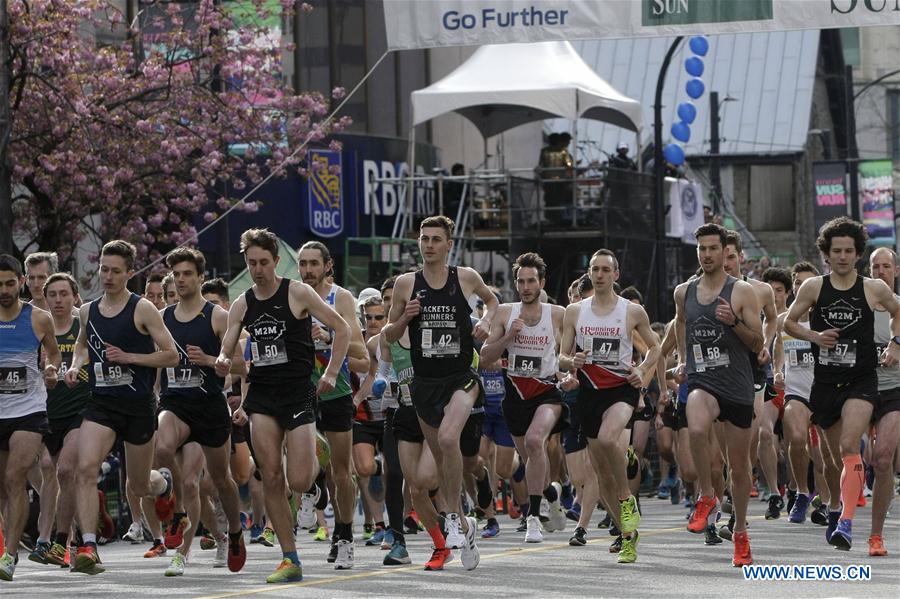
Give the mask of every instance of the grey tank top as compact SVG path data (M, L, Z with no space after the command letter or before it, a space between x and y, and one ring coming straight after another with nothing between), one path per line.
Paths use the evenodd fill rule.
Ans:
M890 314L885 311L874 311L874 340L879 357L891 341L892 335L890 325ZM896 365L892 367L887 367L879 365L877 369L878 387L878 391L885 391L900 387L900 365ZM900 296L894 296L900 301Z
M714 394L721 399L743 404L754 404L754 382L749 349L732 329L717 320L715 315L718 299L709 304L700 304L697 297L698 278L689 284L685 299L685 325L688 384L690 388L702 388ZM730 302L736 278L729 276L719 296Z

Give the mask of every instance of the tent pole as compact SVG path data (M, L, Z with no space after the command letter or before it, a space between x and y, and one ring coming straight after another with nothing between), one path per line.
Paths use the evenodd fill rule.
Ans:
M572 204L572 224L573 228L578 227L577 216L577 193L578 195L577 182L578 154L578 132L577 128L578 124L578 109L577 92L576 95L576 114L575 118L572 122L573 155L572 159L573 163L573 168L571 176Z
M410 132L409 133L408 164L410 169L407 184L407 213L406 213L408 225L405 229L399 232L405 238L407 235L407 229L412 229L413 225L413 215L415 187L414 183L415 171L415 122L414 115L411 114Z
M635 157L638 169L638 172L643 172L642 156L641 135L641 131L639 130L635 132L635 146L636 150Z

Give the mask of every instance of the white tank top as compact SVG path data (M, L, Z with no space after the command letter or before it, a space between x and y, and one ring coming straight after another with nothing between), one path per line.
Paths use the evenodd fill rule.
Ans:
M579 315L576 327L576 349L585 353L587 358L582 371L594 388L599 389L612 388L627 384L627 377L633 362L632 358L633 348L631 335L627 328L627 312L630 301L618 296L616 305L610 313L603 316L597 316L592 309L592 298L588 298L580 302Z
M815 362L811 342L794 338L783 331L782 336L784 358L785 396L794 395L808 400L810 397L813 380ZM805 329L809 329L811 324L807 321L798 323Z
M507 357L505 364L507 379L521 399L526 400L536 398L555 388L556 381L555 375L558 370L558 358L552 316L552 307L548 304L542 304L541 319L535 326L524 326L507 348ZM508 331L513 321L521 315L522 302L512 305L506 325Z

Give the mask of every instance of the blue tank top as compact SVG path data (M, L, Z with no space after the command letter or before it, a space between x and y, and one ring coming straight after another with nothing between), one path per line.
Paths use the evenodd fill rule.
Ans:
M213 328L212 320L214 308L213 304L206 302L201 312L188 322L180 322L175 315L175 306L169 306L163 310L163 319L174 340L179 357L179 366L163 369L160 376L161 402L190 400L194 403L202 401L221 401L223 397L224 378L216 376L214 368L193 365L188 356L187 345L198 346L206 355L217 356L221 349L221 343Z
M154 402L153 390L155 379L156 369L143 366L119 364L106 361L105 343L111 344L128 353L150 354L156 351L155 344L150 336L139 331L134 323L135 309L141 297L132 293L124 308L115 316L107 318L100 313L99 306L100 298L89 303L88 321L86 326L89 358L88 375L94 401L122 411L121 400L128 400Z
M23 304L20 313L14 321L0 321L0 418L15 418L46 410L47 394L42 373L39 367L39 358L40 342L34 332L32 324L33 307L29 304Z

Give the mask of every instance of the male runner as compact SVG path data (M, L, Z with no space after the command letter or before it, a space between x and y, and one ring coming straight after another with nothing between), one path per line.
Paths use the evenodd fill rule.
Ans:
M734 549L733 566L751 565L752 559L746 528L746 515L750 486L750 440L753 415L753 367L750 353L759 354L763 348L763 337L756 294L750 284L728 275L724 268L726 239L726 229L711 222L695 230L698 258L702 271L699 276L676 287L676 331L679 361L676 372L680 383L687 376L688 392L686 410L691 450L701 492L688 525L688 531L704 534L716 514L717 502L711 467L710 431L716 419L724 422L724 437L731 483L735 525L733 533Z
M27 256L25 260L25 268L26 282L32 299L29 303L45 311L49 311L49 306L43 292L44 285L50 275L55 274L58 270L58 255L54 252L35 252Z
M90 397L87 371L82 368L77 386L70 389L64 384L58 385L47 393L47 411L50 433L44 436L44 444L51 456L54 473L59 482L59 494L57 508L51 516L55 516L56 532L53 543L37 544L29 559L42 563L59 566L66 566L65 560L70 531L76 507L75 470L77 459L78 438L83 415ZM61 355L60 379L72 362L80 324L73 312L75 304L79 297L79 290L77 281L69 273L53 273L45 282L42 296L46 299L53 319L56 339Z
M620 440L637 407L641 391L646 388L654 374L660 351L659 340L650 328L649 318L641 306L617 295L613 287L620 275L617 257L610 250L602 249L594 253L589 263L589 274L594 290L593 297L567 307L564 319L560 352L560 370L577 369L580 384L577 407L603 497L612 517L623 537L622 547L618 559L618 563L632 563L637 560L638 528L641 519L636 500L629 489L626 456ZM634 367L632 338L635 332L647 343L648 351L640 365Z
M267 516L274 529L283 553L283 559L274 573L267 578L268 584L302 580L302 570L293 535L293 525L287 497L288 487L299 493L309 490L320 469L316 456L315 424L317 407L316 395L332 391L350 342L350 328L340 315L323 302L314 289L306 284L277 276L276 267L279 260L277 236L265 229L249 229L241 235L241 249L254 282L253 286L235 300L229 313L227 330L216 364L216 375L225 376L231 369L232 357L243 327L250 333L249 346L252 360L248 376L248 391L242 407L250 416L254 452L263 480ZM314 356L311 316L334 331L331 358L316 388L311 381Z
M517 258L512 268L521 302L514 304L500 304L491 322L490 334L481 351L481 360L491 364L505 355L506 393L502 408L505 420L519 453L525 460L525 474L529 497L529 511L525 541L529 543L542 542L540 514L541 502L544 497L551 504L549 517L544 524L549 532L565 529L565 516L560 505L561 486L557 483L550 484L547 442L549 436L566 428L565 406L557 384L558 361L557 350L565 308L540 302L540 292L545 285L546 265L537 253L525 253Z
M443 216L425 218L420 225L419 247L424 261L423 270L401 275L397 280L388 324L382 332L388 343L396 342L408 327L415 375L411 391L422 431L437 462L442 481L441 488L447 507L447 547L461 549L461 559L466 570L477 567L480 557L475 541L475 518L460 519L463 466L460 437L474 405L483 403L483 392L478 375L472 368L474 336L481 340L487 337L487 326L498 305L496 298L476 271L470 268L447 266L447 259L453 244L451 237L453 221ZM473 293L481 298L487 309L481 320L473 327L468 299Z
M162 312L163 320L173 339L179 355L179 364L160 371L160 407L156 449L158 462L176 472L176 452L182 447L185 468L181 485L188 521L184 529L183 540L165 573L169 576L182 576L201 513L199 485L201 473L212 479L228 521L228 568L233 572L239 571L247 558L241 529L239 494L229 468L230 452L231 415L223 391L224 379L216 375L215 364L228 323L228 312L204 299L200 292L206 265L205 257L199 251L185 247L176 249L168 254L165 261L173 276L179 300L175 306L168 306ZM243 357L239 351L233 360L232 374L241 374L244 369Z
M65 382L71 388L78 385L82 367L88 366L91 395L78 438L77 499L77 517L83 538L73 570L94 575L103 571L97 552L96 535L98 513L97 474L104 459L118 438L124 441L127 467L127 487L135 497L153 497L169 494L172 480L152 468L156 422L156 402L153 391L157 368L175 367L178 363L178 353L159 313L150 302L128 291L126 284L133 275L136 248L128 242L115 240L104 245L101 251L99 275L104 291L103 296L79 308L80 329L72 363L65 375Z
M886 556L887 552L883 542L883 527L893 494L893 465L900 441L900 367L881 365L877 370L879 391L881 398L881 404L873 415L876 427L872 466L875 472L872 502L872 520L871 531L868 543L870 556ZM869 258L871 276L885 282L889 289L894 290L897 270L897 255L892 249L882 247L875 250ZM888 313L880 306L876 306L875 317L875 342L880 351L891 342L891 329ZM895 299L900 299L895 293Z
M350 328L350 345L347 351L348 362L342 363L334 389L319 395L317 428L325 435L331 448L331 461L328 469L335 489L333 504L335 512L335 523L328 561L335 564L335 569L349 569L353 567L353 537L352 528L356 489L351 472L354 410L350 371L365 372L369 369L369 358L356 313L356 302L351 293L328 280L333 274L333 261L326 246L319 241L310 241L301 246L298 255L298 269L303 282L313 288L320 297L340 315ZM331 358L333 332L314 319L312 325L312 335L316 351L312 381L315 385Z
M865 481L860 452L860 442L869 425L875 407L879 405L877 366L880 360L885 367L894 367L900 357L900 303L882 279L868 279L858 274L856 264L865 251L868 238L864 225L840 216L824 225L817 240L817 246L831 267L830 275L810 278L801 287L785 320L785 330L793 337L810 341L816 358L811 396L812 421L825 431L825 440L835 463L839 450L843 466L840 484L842 512L829 512L829 524L826 530L826 540L839 549L849 550L852 544L852 519ZM890 314L891 339L880 356L876 348L874 317L876 307ZM810 329L799 325L800 318L810 310Z
M162 284L163 279L163 275L159 273L154 273L148 276L143 297L147 299L160 311L166 307L165 295Z
M18 298L25 283L21 264L15 257L0 254L0 470L3 474L3 483L0 487L0 504L3 508L5 552L0 558L0 580L12 581L18 560L19 542L28 517L27 472L36 462L42 450L42 437L48 430L46 410L47 390L56 386L61 357L56 342L52 319L45 311L23 302ZM41 351L45 353L45 367L41 370L39 362Z

